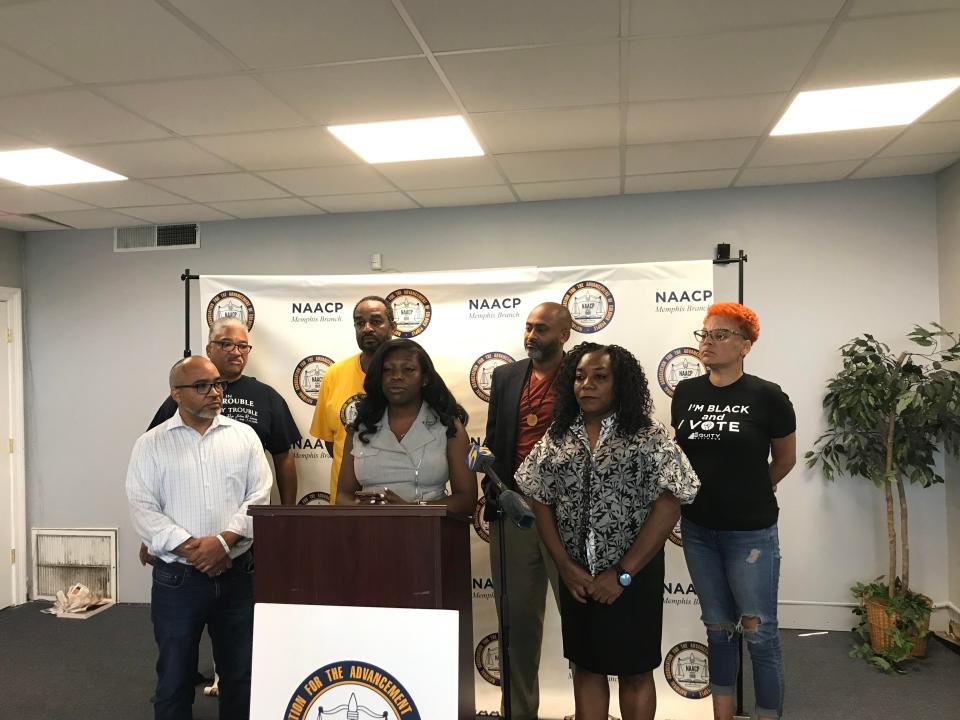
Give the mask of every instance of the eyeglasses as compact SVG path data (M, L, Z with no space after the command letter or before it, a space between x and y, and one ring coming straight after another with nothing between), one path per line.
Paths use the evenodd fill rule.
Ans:
M228 382L221 380L212 382L202 382L186 385L175 385L174 388L181 389L191 388L198 394L207 397L214 388L222 395Z
M242 354L247 354L252 350L252 345L245 343L239 343L228 340L212 340L211 343L218 345L223 352L230 352L236 349Z
M692 332L697 341L701 343L709 339L715 342L723 342L731 336L736 336L747 339L745 335L737 331L724 328L719 328L712 330L699 330Z

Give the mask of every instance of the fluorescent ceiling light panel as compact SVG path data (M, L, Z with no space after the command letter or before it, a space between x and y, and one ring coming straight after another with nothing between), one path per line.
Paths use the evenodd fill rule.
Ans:
M960 78L942 79L803 92L799 94L770 134L776 136L895 126L910 124L960 86Z
M87 183L127 180L125 176L114 173L51 148L34 149L0 152L0 178L24 185L35 186Z
M369 163L381 163L480 156L484 153L461 115L431 118L334 126L329 127L330 132L355 153Z

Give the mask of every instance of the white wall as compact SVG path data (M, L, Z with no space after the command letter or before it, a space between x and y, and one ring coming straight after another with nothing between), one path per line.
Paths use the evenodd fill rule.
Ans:
M940 300L942 323L947 327L954 330L960 329L960 162L938 174L937 180L937 203L938 211ZM947 458L945 470L947 517L947 540L949 556L949 598L956 611L960 606L960 462L955 458Z
M181 353L183 313L180 273L186 267L200 274L348 273L367 272L370 252L383 252L384 266L408 271L538 264L563 265L707 258L722 240L748 252L745 301L760 312L762 332L748 369L780 383L792 397L799 416L798 449L802 456L822 430L822 386L839 365L838 345L866 330L897 346L914 323L939 318L935 181L931 176L829 184L650 195L511 205L204 224L201 250L114 254L109 231L31 233L26 244L27 317L31 357L29 383L29 523L34 526L119 526L121 539L120 575L123 601L142 601L148 597L148 575L136 563L137 541L129 525L122 482L130 447L164 395L166 370ZM820 476L797 467L780 490L784 568L782 600L847 603L850 583L882 574L886 566L882 495L862 479L826 484ZM915 585L939 601L947 597L946 513L943 486L910 494ZM850 627L849 610L790 604L783 613L789 627ZM719 298L735 300L736 270L718 269Z
M7 287L22 288L23 242L23 237L21 233L0 228L0 286Z

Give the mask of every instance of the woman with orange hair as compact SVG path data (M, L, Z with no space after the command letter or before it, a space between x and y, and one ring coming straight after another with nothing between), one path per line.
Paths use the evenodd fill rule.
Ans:
M778 385L743 372L743 361L760 335L757 314L736 302L710 305L702 329L694 333L707 374L680 382L672 399L672 420L677 440L701 480L701 490L692 504L682 507L681 532L685 557L700 604L708 639L709 669L715 719L731 720L734 710L734 694L739 663L737 636L742 633L751 652L756 700L756 717L765 720L781 717L784 691L783 668L777 621L777 597L780 563L777 523L779 509L773 492L794 465L796 452L796 420L791 401Z

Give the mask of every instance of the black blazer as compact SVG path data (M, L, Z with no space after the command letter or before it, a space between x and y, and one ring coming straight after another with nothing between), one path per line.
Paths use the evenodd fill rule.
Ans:
M484 443L496 455L492 467L499 478L507 487L516 490L514 475L516 468L514 462L517 438L520 395L531 369L532 362L529 358L496 367L493 372ZM487 499L484 516L487 521L495 519L496 507L495 503L487 489L490 482L484 477L483 485Z

